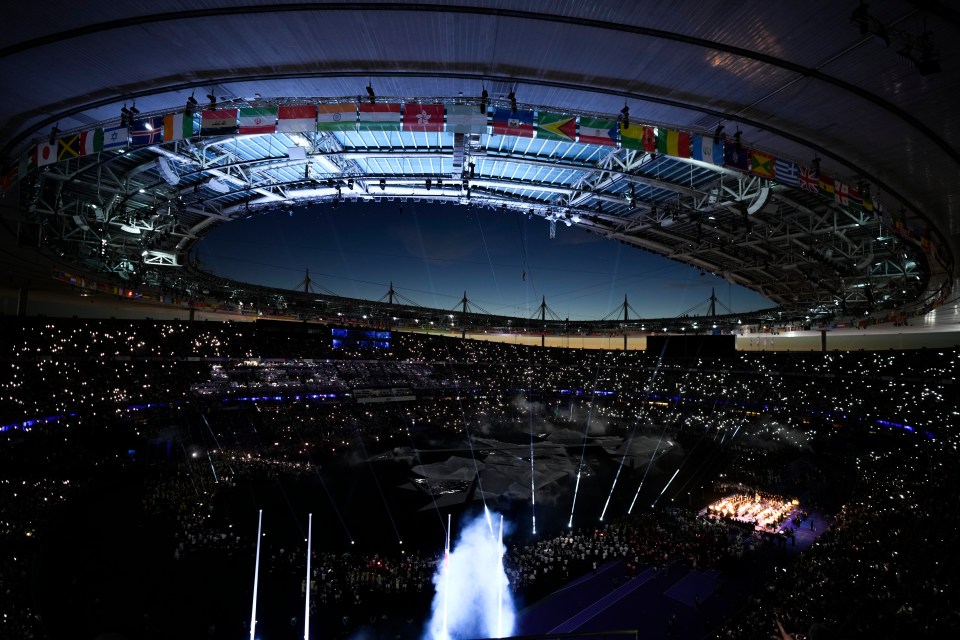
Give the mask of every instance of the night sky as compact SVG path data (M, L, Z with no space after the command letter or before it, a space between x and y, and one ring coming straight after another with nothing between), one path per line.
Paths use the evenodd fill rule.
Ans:
M556 316L577 320L604 318L622 304L625 293L634 312L645 318L672 318L685 313L705 315L711 287L715 287L719 302L736 313L774 306L761 295L663 257L558 223L554 240L549 239L549 223L540 217L449 204L398 202L344 202L336 209L330 204L294 208L292 217L287 211L269 213L223 225L204 238L195 248L202 267L220 276L283 289L297 289L309 268L315 291L372 300L383 298L392 280L396 292L422 306L451 309L461 301L465 289L469 301L489 313L526 318L536 313L543 295Z

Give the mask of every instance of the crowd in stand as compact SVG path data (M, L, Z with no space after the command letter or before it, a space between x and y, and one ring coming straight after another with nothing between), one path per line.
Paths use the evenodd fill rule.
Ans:
M776 611L783 617L786 628L804 636L815 627L823 638L938 638L955 636L960 620L958 595L960 568L954 534L960 524L956 490L959 474L954 443L944 447L929 442L893 450L869 451L857 456L857 478L855 492L817 542L782 573L777 574L755 596L746 612L722 631L722 637L754 639L768 638L765 627L756 623Z
M329 335L296 323L290 331L267 331L250 324L1 319L5 340L0 352L1 461L20 457L27 439L33 467L6 464L0 475L0 537L13 552L0 557L1 637L43 637L29 593L30 560L51 516L109 462L95 445L76 447L75 427L92 429L108 418L146 438L177 420L208 430L221 446L204 451L199 462L188 458L151 469L144 495L145 512L172 522L170 557L182 562L199 550L248 551L252 538L225 519L210 517L216 493L236 486L237 478L316 473L317 461L346 453L360 443L405 447L418 424L451 433L522 423L530 405L514 400L539 398L540 417L555 425L574 424L573 411L587 406L621 435L628 424L663 425L729 442L722 484L780 493L798 484L811 488L823 479L797 459L818 429L835 438L879 432L902 438L902 447L865 449L844 439L844 455L856 456L855 491L818 542L759 591L745 613L722 628L722 637L767 637L750 623L777 608L788 628L802 632L815 623L826 624L842 637L881 636L886 631L932 637L958 628L957 563L949 548L957 524L956 492L940 493L941 487L957 487L956 378L960 355L954 350L836 353L743 353L729 359L659 360L655 353L549 349L395 333L389 350L333 349ZM679 509L640 514L599 529L583 530L508 548L507 565L513 589L538 596L608 559L623 559L633 565L660 565L680 559L694 566L711 566L744 551L727 527ZM430 593L437 558L432 554L342 553L317 549L313 577L320 605L383 603L388 595ZM351 394L369 388L409 388L417 401L361 405ZM268 563L289 568L303 564L303 551L273 551ZM283 397L282 402L260 401L242 413L217 410L257 394ZM295 397L305 391L332 395L309 402ZM110 464L129 464L110 451ZM194 472L199 463L208 464L210 474Z
M194 395L190 390L285 394L331 389L343 392L362 387L408 387L415 390L456 390L467 394L495 390L515 392L591 393L598 390L636 397L638 391L709 409L723 398L743 410L816 415L829 420L857 420L935 432L942 416L949 413L958 365L955 351L812 353L741 353L730 359L660 360L655 353L549 349L394 332L389 348L372 360L370 350L353 348L333 349L330 328L294 323L286 331L258 327L257 323L215 323L95 321L2 318L5 346L0 353L0 427L77 411L112 410L154 402L181 401ZM622 406L609 417L633 418Z

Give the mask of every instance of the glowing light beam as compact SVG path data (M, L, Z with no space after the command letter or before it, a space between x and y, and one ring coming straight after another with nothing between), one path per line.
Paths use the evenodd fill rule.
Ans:
M668 482L663 489L660 494L651 506L656 506L656 504L666 491L675 478L679 472L680 468L678 467L673 474Z
M251 614L249 640L255 640L255 631L257 611L258 583L262 530L262 508L259 511L255 570L253 588L252 610Z

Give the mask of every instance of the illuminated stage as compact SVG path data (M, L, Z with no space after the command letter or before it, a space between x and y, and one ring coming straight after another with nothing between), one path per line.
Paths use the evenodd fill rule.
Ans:
M780 496L755 494L733 494L723 498L711 504L700 512L701 516L712 517L726 519L754 526L756 531L779 531L781 526L788 523L790 516L798 514L800 510L799 501L795 499L788 500Z

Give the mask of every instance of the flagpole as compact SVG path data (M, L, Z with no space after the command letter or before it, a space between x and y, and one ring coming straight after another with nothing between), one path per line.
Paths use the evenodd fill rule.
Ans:
M261 543L262 519L262 509L259 509L257 544L255 571L253 589L253 593L252 610L250 624L250 640L255 640L256 613L257 609L258 580Z
M312 537L312 512L308 516L308 527L307 554L305 599L304 632L304 640L309 640L310 599L311 581L311 559Z

